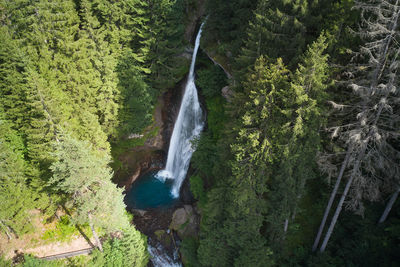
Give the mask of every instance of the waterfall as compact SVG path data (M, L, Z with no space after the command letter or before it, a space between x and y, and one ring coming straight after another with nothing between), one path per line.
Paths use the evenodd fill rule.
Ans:
M150 259L154 267L182 267L182 264L177 260L178 256L179 255L175 254L174 255L175 260L168 256L168 255L165 250L161 244L156 242L155 245L149 237L148 247L148 251L150 255Z
M200 134L204 126L203 115L198 98L197 91L194 80L194 72L196 57L199 46L203 23L200 28L196 38L195 45L188 77L178 116L176 121L174 127L170 142L166 166L166 168L158 173L157 176L160 180L165 181L165 179L173 179L172 191L171 192L174 197L178 197L180 188L188 170L191 157L194 151L191 141Z

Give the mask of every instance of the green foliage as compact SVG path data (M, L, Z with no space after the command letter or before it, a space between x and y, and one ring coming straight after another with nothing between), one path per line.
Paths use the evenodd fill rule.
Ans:
M231 162L232 176L207 193L208 202L204 210L205 215L202 222L202 232L204 236L200 240L198 254L200 262L207 266L223 266L231 264L240 266L249 265L256 266L258 262L253 262L253 258L260 258L264 265L274 265L268 245L275 249L279 248L284 239L283 227L284 221L298 211L297 203L304 191L305 181L313 177L310 173L315 165L297 161L301 160L312 161L318 148L318 130L322 123L320 106L324 100L327 83L327 57L322 54L326 47L323 35L310 49L303 63L293 78L280 59L274 64L269 63L263 56L256 61L253 71L247 75L243 94L237 94L234 103L236 116L241 116L235 129L236 139L231 146L234 158ZM218 216L214 212L222 208L226 213L219 211ZM226 202L221 206L217 206L216 202ZM295 223L289 228L295 232ZM218 258L210 262L209 258ZM228 189L222 184L229 184Z
M291 86L295 97L290 104L293 112L289 121L291 125L291 131L284 142L285 146L282 150L277 169L273 176L273 181L271 184L270 203L276 208L267 215L267 219L272 225L277 221L283 221L294 214L298 214L298 205L299 201L305 194L305 187L307 180L315 178L318 172L314 158L320 147L320 141L319 130L324 126L325 120L323 105L326 98L326 89L328 85L328 74L327 55L322 54L327 46L325 42L326 37L322 34L319 39L310 46L304 57L304 63L300 64L292 80ZM280 234L274 234L283 237L282 227L277 226L275 231Z
M76 213L72 221L77 224L91 223L104 229L109 232L127 227L129 223L125 214L125 207L121 190L111 183L111 171L108 166L109 158L103 156L97 152L92 150L92 146L87 141L79 141L68 136L64 136L56 146L54 155L57 160L52 164L51 168L53 175L49 182L49 186L53 187L56 192L67 194L76 209Z
M213 170L218 164L218 152L217 147L215 142L212 138L209 133L203 133L200 138L197 144L196 149L193 155L192 160L192 164L201 175L202 178L206 179L210 179L213 175Z
M76 227L71 221L68 215L63 215L60 219L56 224L54 229L47 230L41 237L41 239L46 240L52 242L58 241L59 242L66 242L71 241L74 237L75 236L80 235L80 233ZM88 237L91 237L91 232L87 224L82 227L81 225L82 229Z
M189 14L185 14L185 0L150 0L148 11L151 17L151 21L150 25L151 29L151 51L150 55L151 69L152 73L150 78L150 82L154 88L164 90L173 86L185 76L189 69L190 61L183 56L185 42L184 38L185 27L181 20Z
M7 111L8 118L13 121L16 127L21 128L25 123L28 107L24 103L26 100L25 89L26 91L26 85L24 81L25 75L23 71L26 66L23 51L20 49L18 40L13 40L11 34L6 26L2 25L0 29L0 59L1 57L0 66L0 106L4 109L2 112Z
M204 207L205 203L206 205L207 199L206 194L204 190L204 183L201 177L199 176L191 176L190 179L190 189L196 199L199 201L198 204L200 208Z
M207 121L208 129L214 140L217 140L221 138L223 134L224 126L225 121L227 117L225 114L225 99L220 96L205 100L208 111L207 116Z
M312 1L306 0L288 1L282 0L276 1L260 0L247 29L247 38L245 38L245 44L236 63L237 77L240 81L244 81L247 73L258 57L263 56L274 60L280 57L288 65L291 70L295 69L300 57L305 50L307 45L314 41L326 27L333 27L333 25L338 18L334 18L330 17L333 11L342 9L333 1ZM323 25L327 25L324 29Z
M199 262L198 263L197 254L198 242L199 241L194 238L184 238L180 246L180 252L182 256L182 261L185 266L190 267L194 267L201 266Z
M206 130L196 142L197 149L192 158L194 173L190 179L191 189L202 211L199 239L184 239L181 250L186 266L368 266L395 266L398 252L399 221L399 204L395 204L387 221L381 228L375 225L383 207L368 202L365 219L345 212L325 254L311 255L310 248L329 188L323 183L315 160L321 149L338 149L323 132L324 128L350 123L331 114L324 104L332 97L346 103L353 101L341 86L332 86L330 80L353 74L351 49L364 45L364 36L374 38L375 33L364 32L362 38L353 35L360 17L368 17L368 7L361 16L351 0L244 1L206 0L208 18L204 28L202 43L235 76L229 83L235 94L231 103L226 103L219 91L228 83L222 70L208 61L198 70L196 82L205 98L208 119ZM30 210L38 209L50 216L60 203L72 206L72 220L63 217L54 230L46 232L43 238L49 240L68 240L76 231L74 224L92 224L105 233L123 231L122 237L106 240L103 253L94 251L92 256L49 262L27 256L21 266L145 266L148 260L145 238L129 224L120 189L111 183L110 154L110 140L114 145L112 152L114 159L131 147L141 145L159 129L150 128L155 101L159 92L171 87L187 73L190 61L187 57L186 24L203 1L183 0L114 1L96 0L10 1L0 0L0 204L0 230L13 238L32 230ZM386 117L398 114L398 101L387 100L392 109L383 110ZM397 123L390 121L378 134L398 133ZM359 117L359 106L348 105L352 117ZM131 133L146 134L142 139L123 139ZM398 140L393 136L389 145L398 150ZM328 60L334 63L336 73L331 73ZM12 265L1 257L0 265ZM115 159L113 166L117 170L121 164ZM363 84L368 84L370 77L363 77ZM289 224L286 232L283 227L286 220ZM376 11L392 1L385 1ZM397 40L397 32L390 37Z
M204 29L204 43L212 43L223 42L219 47L225 47L221 54L224 54L229 51L235 56L238 52L246 35L245 30L252 16L252 12L255 8L257 4L257 1L248 1L236 0L232 1L218 0L211 1L207 1L207 13L209 16Z
M10 260L6 260L4 256L5 255L0 254L0 267L7 267L12 266L12 261Z
M122 239L116 238L107 241L104 245L104 252L100 254L97 250L94 254L91 266L100 266L121 267L128 266L143 267L147 265L149 259L146 248L146 241L143 237L141 233L137 231L132 227L124 229L124 230Z
M14 234L22 234L32 229L29 211L31 209L35 206L34 199L37 195L34 191L29 190L26 184L27 178L25 174L26 170L26 163L23 157L24 145L21 138L16 131L11 128L12 124L3 118L3 114L0 113L0 194L0 203L2 203L2 207L0 213L0 230L10 236Z
M226 79L225 74L221 69L220 67L216 65L212 65L211 67L197 71L196 85L200 88L201 88L201 93L207 98L212 98L217 96L221 94L221 90L227 83Z
M134 58L129 54L123 56L119 64L117 69L120 82L119 85L123 106L119 115L119 119L121 123L119 131L119 136L122 137L134 133L142 133L143 129L151 123L152 119L153 104L155 97L155 93L146 83L142 74L139 73L134 64Z
M67 266L64 261L60 261L58 260L54 261L50 261L39 259L30 255L25 255L24 258L24 262L16 266L27 267L62 267Z

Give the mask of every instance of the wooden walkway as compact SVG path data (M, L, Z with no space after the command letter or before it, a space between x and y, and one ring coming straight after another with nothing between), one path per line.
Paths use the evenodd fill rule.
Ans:
M57 254L56 255L52 255L44 257L39 258L41 259L46 260L54 260L59 259L72 257L80 255L86 255L91 253L94 248L86 248L88 249L83 249L69 252Z

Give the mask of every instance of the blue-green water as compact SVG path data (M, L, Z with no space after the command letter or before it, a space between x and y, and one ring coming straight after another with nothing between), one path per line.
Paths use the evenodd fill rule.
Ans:
M173 197L171 193L172 181L167 179L165 183L156 178L155 176L158 172L150 172L141 177L132 184L132 188L126 195L125 200L126 204L129 208L140 209L147 209L165 207L169 207L173 205L177 199Z

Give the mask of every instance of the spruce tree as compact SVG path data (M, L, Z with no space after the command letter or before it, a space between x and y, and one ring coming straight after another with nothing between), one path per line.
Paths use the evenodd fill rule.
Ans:
M35 197L37 197L32 189L28 188L26 172L27 165L23 157L23 152L25 148L21 137L16 131L12 129L12 123L5 119L2 110L0 110L0 202L2 206L0 212L0 230L5 233L9 239L16 237L32 229L32 215L28 213L35 207Z
M3 108L9 119L14 122L14 126L18 129L26 128L27 113L28 109L26 103L26 85L25 80L26 76L24 73L26 66L26 60L24 60L24 55L20 47L20 42L14 40L7 26L2 25L0 28L0 98L0 104Z
M95 152L90 144L86 141L79 141L68 136L63 136L56 145L56 149L54 155L57 160L50 167L53 175L48 184L57 192L64 193L69 197L69 201L74 207L73 221L78 224L89 223L98 246L101 251L102 247L94 227L100 227L108 233L113 231L120 230L129 227L129 222L125 212L125 206L123 202L122 190L117 188L111 181L111 169L108 167L109 159Z
M288 1L274 1L264 0L259 1L247 31L247 39L238 60L238 66L243 70L253 65L256 59L262 55L274 60L279 57L283 58L285 64L292 64L296 62L296 57L304 50L306 43L306 33L307 29L303 19L308 15L308 0ZM242 79L244 78L242 73Z
M284 125L291 113L287 109L287 105L289 82L289 72L279 58L276 64L269 64L263 56L257 60L253 72L248 76L248 80L244 85L246 94L236 100L244 103L243 111L235 131L237 137L231 148L235 159L231 162L232 176L226 179L227 187L216 188L208 195L210 207L206 207L206 211L215 204L213 192L217 192L221 195L227 195L222 214L217 216L207 216L208 225L213 217L217 222L207 226L206 238L200 241L199 258L201 263L206 264L206 258L215 257L217 262L211 266L228 266L232 265L239 266L247 265L256 266L264 266L273 265L266 239L262 230L265 222L265 215L268 211L268 184L271 180L272 168L275 161L279 156L279 145L289 132L288 125ZM216 250L210 249L222 244L226 245Z
M185 0L154 0L149 2L148 13L152 18L149 24L150 30L150 34L149 39L151 42L149 57L151 73L150 80L151 85L158 89L163 89L171 87L181 79L189 67L189 61L181 55L184 51L185 42L184 41L184 24L181 17L185 16L184 8L185 4Z
M320 148L321 137L319 133L325 124L326 118L324 106L327 95L325 91L328 85L328 57L324 52L327 47L325 35L321 35L308 49L304 55L301 63L293 76L291 84L294 96L292 105L293 107L293 114L290 122L292 130L287 140L282 154L279 160L278 167L271 186L275 191L274 195L275 197L273 206L277 207L267 215L271 217L271 221L275 221L279 219L284 226L277 230L281 239L287 230L289 220L294 218L298 211L299 200L305 195L307 180L315 178L317 173L316 156Z

